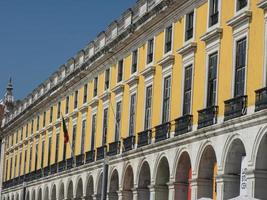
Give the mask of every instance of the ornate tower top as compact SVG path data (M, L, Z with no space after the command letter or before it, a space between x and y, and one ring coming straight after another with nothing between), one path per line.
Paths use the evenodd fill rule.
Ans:
M12 81L11 77L10 77L7 88L6 87L6 92L4 98L4 103L6 107L6 108L8 111L12 110L14 106L14 102L13 89Z

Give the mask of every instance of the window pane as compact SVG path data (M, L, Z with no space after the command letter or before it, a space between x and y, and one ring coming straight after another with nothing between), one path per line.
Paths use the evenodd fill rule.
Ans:
M184 94L183 111L183 115L190 114L191 110L191 93L192 77L192 65L191 65L185 68L185 70L184 90Z
M135 114L136 110L136 94L132 94L134 95L131 95L130 106L130 112L129 127L129 136L130 136L134 135L135 127L135 118L136 112Z
M216 97L216 92L217 74L217 51L216 53L209 56L208 73L208 85L207 90L208 88L207 95L207 107L209 107L215 105Z
M170 100L171 84L171 76L169 76L164 79L164 83L163 100L162 117L162 123L165 123L169 121L169 114Z
M146 130L150 128L151 127L150 120L151 122L151 117L152 101L152 86L148 86L146 89L146 95L145 110L145 120L144 129Z

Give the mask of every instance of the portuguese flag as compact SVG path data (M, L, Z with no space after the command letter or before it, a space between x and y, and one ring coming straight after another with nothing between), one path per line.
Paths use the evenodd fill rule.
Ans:
M64 144L67 144L69 141L69 137L67 128L66 123L62 115L63 132L64 134Z

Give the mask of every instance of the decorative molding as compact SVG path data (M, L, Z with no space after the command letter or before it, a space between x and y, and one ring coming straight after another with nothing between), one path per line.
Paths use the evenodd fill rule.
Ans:
M87 111L89 105L88 101L87 103L84 103L79 109L79 111L83 113Z
M142 71L141 70L140 75L144 76L146 78L150 76L153 76L155 72L155 66L151 65L149 66Z
M264 10L265 12L267 9L267 0L263 0L257 4L258 8L260 8Z
M116 95L123 92L124 90L125 85L121 82L116 86L116 87L112 89L112 92L116 94Z
M235 16L231 19L227 21L227 25L230 26L235 29L237 27L243 24L244 23L245 23L249 22L252 16L252 11L248 10L244 10L246 11L242 12L239 14Z
M192 52L195 52L197 47L197 43L195 42L191 42L187 44L181 48L177 50L177 53L183 56L186 56L184 55L188 54Z
M222 28L216 28L214 29L210 31L209 31L200 37L201 40L204 41L207 45L207 43L211 43L213 41L221 38L223 30Z
M93 108L94 107L96 107L99 103L99 98L97 97L95 97L90 101L89 106Z
M132 77L126 81L125 80L125 84L129 85L129 87L131 87L138 84L139 80L139 76L137 75L132 75L134 76L130 76Z
M173 54L169 54L165 56L160 60L159 59L158 64L162 66L162 67L168 65L172 65L174 62L175 56Z
M112 93L108 90L105 90L102 94L101 96L100 94L99 100L100 98L103 102L109 99L111 94Z

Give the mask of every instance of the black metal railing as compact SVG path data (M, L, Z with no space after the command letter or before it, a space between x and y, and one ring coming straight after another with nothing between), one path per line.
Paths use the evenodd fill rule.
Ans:
M95 161L95 151L94 150L86 152L86 163L90 163Z
M106 152L107 146L105 145L102 146L97 148L97 151L96 160L100 160L104 159Z
M121 145L120 141L114 141L116 142L109 143L108 156L112 156L116 155L120 153L120 143Z
M199 111L198 112L198 129L205 127L210 126L217 123L218 107L219 106L213 106L206 108Z
M79 154L81 155L77 155L76 158L76 166L80 166L84 164L84 154Z
M170 137L170 133L171 123L169 122L165 123L164 123L155 127L155 142L158 142L166 139Z
M184 134L191 131L192 129L192 127L193 115L186 114L188 115L185 115L176 119L175 122L175 136Z
M52 165L51 164L50 170L50 174L56 174L57 172L57 164L56 163Z
M50 167L48 166L43 169L43 174L44 176L48 176L50 172Z
M244 96L240 96L230 99L226 101L225 102L224 120L225 121L236 118L241 116L246 115L247 111L247 97L245 94Z
M265 109L267 109L267 87L260 89L256 91L255 90L256 96L255 111L259 111Z
M143 131L139 133L138 132L138 136L137 147L140 147L145 146L151 143L152 133L151 129L149 129L144 131Z
M58 172L61 172L65 170L66 168L66 160L63 160L59 162L58 165Z
M66 169L70 169L74 167L74 160L72 156L71 158L67 159L66 162Z
M37 179L42 178L43 174L42 169L38 169L35 174L35 178Z
M126 152L131 150L134 149L135 145L135 136L130 136L128 137L123 139L123 152Z

